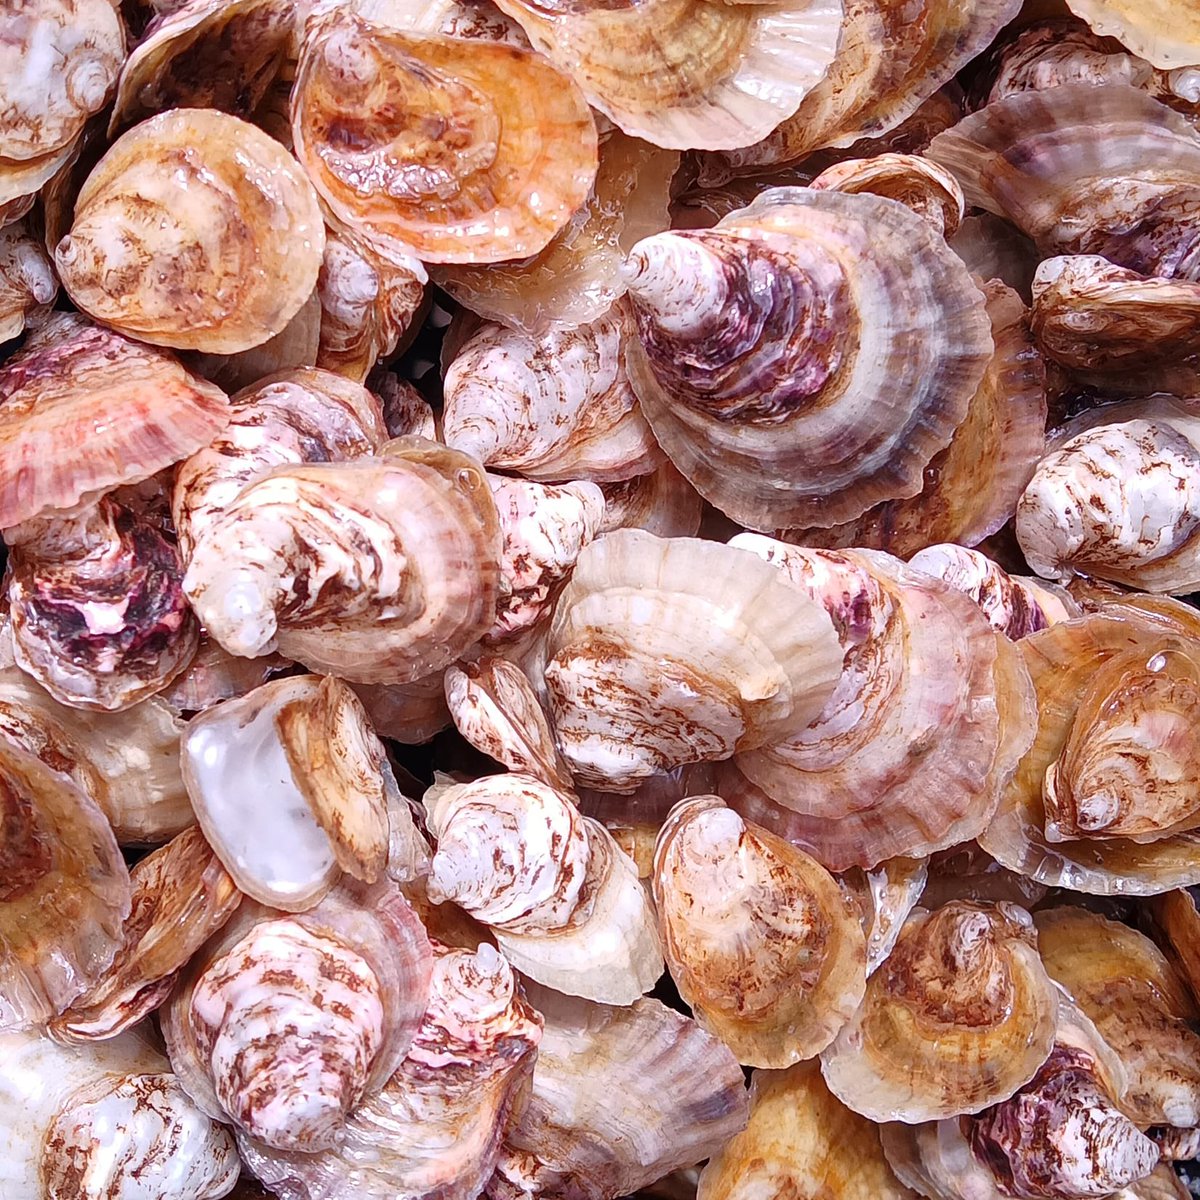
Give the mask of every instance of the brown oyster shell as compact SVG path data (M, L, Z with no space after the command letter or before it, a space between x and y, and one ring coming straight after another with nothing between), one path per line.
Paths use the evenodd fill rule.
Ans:
M379 735L406 745L417 745L427 742L436 734L453 723L445 698L443 672L438 671L407 684L352 684Z
M1084 19L1097 34L1115 37L1135 53L1160 68L1168 69L1200 64L1200 15L1187 0L1067 0L1070 10Z
M739 812L806 850L831 870L871 866L898 855L921 856L979 835L988 825L1003 790L1033 735L1032 691L1025 669L1008 640L994 632L969 598L881 552L803 550L756 535L740 535L731 542L771 563L796 590L822 604L834 621L843 649L843 672L821 716L789 736L737 757L719 768L717 790Z
M60 313L48 319L0 369L0 529L92 499L117 486L143 480L205 444L222 429L229 419L226 397L219 389L191 376L169 356L98 327L73 314Z
M932 161L916 155L896 153L885 153L872 158L848 159L827 168L814 178L811 185L815 189L854 193L866 192L902 203L927 221L934 230L948 240L960 227L965 211L965 201L960 187L952 174Z
M667 455L702 495L735 521L753 530L833 525L854 519L879 502L918 493L925 468L963 419L993 350L983 298L960 261L922 219L896 203L871 195L787 188L765 191L750 207L723 219L713 230L665 233L639 242L628 259L629 286L639 337L628 344L628 368L647 420Z
M402 245L426 262L495 262L540 252L586 199L596 173L596 132L586 103L575 85L543 59L521 49L488 41L412 35L344 13L332 15L310 32L301 55L292 100L293 136L298 156L337 222L388 252Z
M6 738L0 738L0 814L5 837L0 847L0 1031L22 1030L46 1022L98 981L122 944L122 923L131 909L130 877L110 827L99 807L64 777Z
M130 873L133 888L131 913L125 922L123 945L101 979L48 1025L51 1035L64 1042L85 1042L111 1038L134 1025L165 1001L179 972L210 936L226 925L243 896L194 825L137 863Z
M856 1111L877 1121L918 1122L977 1112L1009 1097L1032 1078L1053 1048L1058 993L1038 958L1033 922L1025 910L1010 904L984 905L955 900L935 912L917 908L908 919L890 956L870 979L862 1006L821 1057L822 1074L833 1093Z
M1147 914L1151 931L1179 974L1187 981L1193 997L1200 1002L1200 911L1196 903L1197 892L1192 889L1176 889L1152 898L1147 904Z
M830 874L808 855L759 827L746 823L714 795L683 800L671 813L658 836L651 884L668 966L681 996L704 1027L721 1039L744 1065L781 1068L824 1050L861 1002L866 981L866 952L858 912Z
M57 295L58 282L51 263L39 242L23 221L0 227L0 342L5 342L19 335L31 320L36 320L44 314Z
M747 1102L742 1075L729 1051L689 1019L648 997L626 1007L613 1007L562 996L534 986L530 999L544 1014L546 1024L535 1067L529 1106L507 1136L496 1170L484 1193L490 1200L537 1196L545 1200L601 1200L645 1189L670 1171L693 1165L715 1151L746 1124Z
M842 5L830 0L786 0L775 4L723 3L718 0L651 0L647 3L591 5L541 3L536 0L497 0L498 7L519 21L535 47L578 81L589 102L626 132L663 147L723 149L747 145L764 136L794 112L807 92L822 78L833 59L841 31Z
M702 517L703 499L669 461L654 471L622 482L602 485L606 503L604 518L599 532L606 533L622 528L642 529L659 537L694 537L698 533Z

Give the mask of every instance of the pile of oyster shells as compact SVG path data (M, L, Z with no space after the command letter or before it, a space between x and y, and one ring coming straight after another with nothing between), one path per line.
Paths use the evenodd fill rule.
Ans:
M475 1200L912 1200L1164 1200L1181 1197L1200 1138L1200 612L1179 597L1200 589L1200 5L1180 0L616 0L0 0L0 524L7 553L0 627L0 1200Z

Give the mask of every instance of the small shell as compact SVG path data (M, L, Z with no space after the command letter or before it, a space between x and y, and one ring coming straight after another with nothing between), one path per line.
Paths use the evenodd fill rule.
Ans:
M841 1104L828 1089L815 1062L805 1062L783 1071L755 1071L751 1084L751 1110L748 1128L734 1136L710 1161L701 1174L697 1200L755 1200L768 1196L786 1196L803 1200L917 1200L917 1194L900 1184L885 1161L875 1126Z
M669 461L654 471L619 483L602 485L606 503L605 514L599 533L608 533L623 528L642 529L661 538L696 537L702 520L703 499Z
M6 1067L0 1077L0 1185L11 1200L53 1196L78 1200L212 1200L230 1193L241 1169L232 1135L193 1104L146 1033L131 1031L109 1041L81 1047L65 1047L34 1033L0 1035L0 1054Z
M385 425L390 437L418 436L430 440L438 440L437 424L430 404L413 384L390 371L375 373L371 379L373 391L378 394L382 404Z
M867 972L864 939L857 913L832 876L809 856L759 827L746 823L714 795L685 799L672 811L659 835L654 860L653 893L669 969L681 995L703 1027L722 1039L744 1065L783 1068L825 1049L862 1000Z
M393 883L368 888L345 884L308 913L287 916L248 904L188 967L162 1011L163 1035L179 1080L202 1110L279 1149L313 1152L340 1142L344 1121L362 1100L382 1088L414 1042L427 1001L433 954L421 923Z
M388 445L383 456L350 462L276 468L247 485L197 542L190 559L183 586L207 631L230 652L251 657L277 649L290 659L354 682L408 683L434 673L459 657L486 632L495 612L500 576L500 537L495 507L480 466L463 454L413 437Z
M822 1056L822 1071L830 1088L842 1101L873 1120L912 1123L976 1112L1006 1099L1031 1079L1052 1050L1057 1012L1057 991L1038 959L1033 922L1024 910L1012 904L982 905L958 901L932 912L917 908L906 923L888 960L869 980L863 1005Z
M122 923L130 911L132 884L112 831L99 808L63 776L5 738L0 738L0 826L4 831L0 863L0 1032L28 1028L52 1018L101 977L122 944Z
M407 745L419 745L427 742L439 732L452 724L452 717L446 703L443 672L438 671L407 684L352 684L353 689L361 700L378 735Z
M385 754L358 699L345 683L331 677L303 676L274 681L207 710L189 723L183 742L183 772L201 828L242 891L265 904L289 911L303 911L318 902L344 870L369 883L380 877L386 862L388 839Z
M929 875L928 858L896 858L886 860L868 872L857 867L839 877L843 887L854 894L861 910L863 929L866 939L866 972L869 977L889 956L909 915L923 896Z
M1068 0L1068 8L1087 22L1098 35L1115 37L1135 53L1160 68L1168 69L1200 64L1200 15L1188 0Z
M130 1028L165 1001L178 973L210 936L226 924L243 897L196 827L192 826L136 864L131 872L133 891L131 912L125 923L123 946L99 982L50 1023L50 1034L63 1042L86 1042L111 1038Z
M0 228L0 343L16 337L24 330L29 319L44 313L57 295L58 283L52 264L38 241L22 222Z
M1188 1025L1197 1019L1197 1009L1182 980L1149 939L1126 926L1079 908L1059 908L1037 914L1038 943L1047 972L1065 987L1121 1061L1128 1074L1129 1086L1121 1100L1122 1107L1137 1124L1191 1127L1200 1124L1200 1037Z
M561 996L533 987L530 998L545 1015L545 1028L535 1067L529 1106L507 1137L497 1170L484 1194L491 1200L513 1200L534 1195L544 1200L604 1200L637 1192L674 1170L693 1165L715 1152L747 1124L747 1100L742 1074L729 1050L694 1022L649 997L621 1009Z
M225 354L257 347L282 330L314 291L324 245L324 228L314 190L292 157L268 135L241 120L210 109L175 109L147 120L121 137L94 168L78 197L72 229L56 248L55 259L63 285L79 309L122 332L153 344Z
M570 797L529 776L515 774L486 777L468 785L435 786L425 797L428 825L437 842L427 888L433 902L451 901L488 926L511 963L530 978L564 992L607 1003L628 1004L652 988L662 973L663 962L652 909L634 867L600 823L579 814Z
M583 479L603 483L645 474L665 461L642 415L623 364L623 346L629 321L619 306L588 325L531 336L488 323L482 324L460 350L445 372L444 436L448 444L474 456L491 469L516 471L530 479L548 481Z
M219 389L190 375L170 356L99 328L74 314L60 313L48 319L0 369L0 529L57 510L68 509L120 485L143 480L203 446L225 426L229 418L226 398Z
M309 33L301 55L292 100L293 136L298 156L337 223L390 253L403 246L426 262L492 262L539 253L586 199L597 170L596 130L583 96L572 82L543 59L523 49L486 41L412 35L344 13L332 13Z
M965 212L965 200L957 180L943 167L917 155L886 153L870 158L844 160L826 169L814 178L811 185L815 189L854 193L866 192L902 203L927 221L937 233L949 240L959 229Z
M714 543L682 538L663 540L639 531L623 530L603 536L585 549L557 606L549 635L546 681L558 746L581 784L603 790L627 793L652 776L688 762L718 760L781 735L817 715L831 693L839 672L840 654L832 623L816 603L798 595L748 553Z
M523 999L513 972L496 948L485 944L473 952L436 945L428 1010L406 1058L378 1094L368 1097L347 1121L340 1147L315 1154L282 1153L240 1136L239 1145L248 1167L277 1194L316 1200L391 1200L435 1196L443 1200L470 1200L479 1195L494 1169L504 1136L528 1088L541 1036L541 1018Z
M244 695L293 665L279 655L269 655L254 659L243 659L231 655L205 635L201 635L198 651L185 671L158 697L176 713L189 715L201 712L223 701Z
M983 297L960 261L922 219L895 202L872 195L785 188L766 191L748 208L725 217L713 230L663 233L635 245L626 266L639 337L628 344L627 364L645 416L667 455L703 496L738 523L754 529L833 525L851 520L881 501L914 495L931 458L948 444L980 383L994 348Z

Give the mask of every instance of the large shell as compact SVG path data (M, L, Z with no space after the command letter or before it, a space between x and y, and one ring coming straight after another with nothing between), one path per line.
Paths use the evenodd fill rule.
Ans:
M1057 1014L1057 992L1038 958L1033 923L1026 911L1012 904L983 905L956 900L934 912L914 909L888 959L870 979L862 1006L822 1056L822 1071L830 1088L844 1103L874 1120L912 1123L977 1112L1007 1098L1030 1080L1052 1050Z
M1130 1085L1121 1099L1122 1107L1138 1124L1190 1127L1200 1124L1200 1038L1188 1024L1197 1019L1197 1009L1184 983L1149 939L1124 925L1079 908L1059 908L1037 914L1039 948L1048 973L1066 988L1125 1066Z
M796 590L826 606L844 647L844 666L836 689L818 719L789 736L737 757L719 773L718 790L742 814L806 849L831 870L871 866L897 855L920 856L977 836L988 824L1005 786L1033 734L1032 693L1026 672L1006 638L995 633L968 597L880 552L803 550L747 533L731 542L773 564Z
M252 657L276 650L314 669L357 682L408 683L433 673L461 656L488 629L495 611L499 582L500 537L495 507L481 468L465 455L414 437L388 445L384 457L274 469L246 486L194 546L183 586L209 634L233 653Z
M421 922L394 884L344 885L307 913L288 916L245 903L236 917L190 964L162 1011L164 1035L174 1069L201 1109L276 1148L308 1152L331 1147L341 1139L344 1120L360 1102L385 1084L413 1043L428 1001L432 954Z
M561 996L535 987L530 999L546 1017L527 1110L509 1132L496 1171L484 1194L491 1200L515 1200L533 1195L546 1200L613 1200L645 1188L673 1170L691 1166L713 1153L746 1124L747 1104L743 1078L731 1053L692 1021L651 998L641 998L629 1007L613 1007Z
M597 6L538 2L534 0L497 0L499 8L519 20L535 47L576 78L590 102L626 132L663 147L723 149L747 145L764 136L794 112L807 92L823 77L837 50L843 15L841 0L789 0L769 5L701 0L653 0Z
M122 332L153 344L227 354L258 346L284 329L314 291L324 246L324 228L315 192L291 155L265 133L241 120L210 109L175 109L145 121L118 139L89 176L79 195L70 232L57 246L54 257L65 289L80 309Z
M817 715L831 694L841 665L833 624L817 604L798 594L745 551L691 539L658 539L641 531L623 530L600 537L581 553L573 578L560 598L550 630L545 674L552 717L561 751L580 782L603 791L630 791L650 776L688 762L717 760L785 734Z
M628 366L645 415L664 450L703 496L740 524L760 530L797 526L828 526L854 519L877 503L917 493L931 457L946 446L981 381L993 348L984 299L962 263L922 219L901 205L875 196L783 187L769 191L710 230L666 233L642 241L630 253L627 276L640 340L629 343Z
M12 1200L51 1196L79 1200L214 1200L233 1189L241 1167L230 1132L199 1110L186 1094L145 1032L128 1032L113 1040L84 1047L63 1047L33 1032L0 1035L0 1052L6 1068L0 1076L0 1191Z
M64 777L4 737L0 739L0 824L4 831L0 861L0 1031L26 1028L47 1021L98 980L117 952L122 942L122 922L130 911L132 885L111 828L97 806Z
M487 943L471 951L436 945L428 1010L406 1058L381 1091L367 1099L347 1121L340 1147L317 1154L282 1153L240 1137L239 1144L248 1167L278 1195L316 1200L412 1200L435 1196L443 1200L470 1200L479 1195L495 1166L505 1134L526 1094L541 1035L541 1018L523 999L514 974L500 953Z
M546 481L578 479L603 483L640 476L660 466L664 459L642 415L624 367L623 346L629 321L620 305L587 325L533 336L486 322L469 338L445 372L443 429L446 443L473 455L491 469L516 471L531 479Z
M1175 745L1181 727L1190 729L1191 717L1179 718L1167 704L1160 729L1153 705L1139 717L1140 690L1150 698L1171 676L1155 677L1174 655L1194 655L1197 643L1170 624L1153 622L1129 608L1114 608L1053 626L1022 640L1018 645L1037 692L1037 736L1009 784L993 821L978 838L984 849L1004 865L1043 883L1091 893L1146 895L1200 882L1199 833L1158 831L1160 836L1148 843L1078 831L1078 836L1058 841L1067 830L1053 825L1053 808L1044 801L1045 789L1064 786L1057 778L1065 769L1070 783L1077 763L1085 770L1078 784L1097 783L1094 796L1081 791L1073 805L1093 812L1101 834L1104 814L1154 822L1157 797L1141 795L1141 788L1161 786L1155 770L1171 775L1190 757L1190 731L1182 745ZM1088 753L1088 740L1106 736L1112 758L1106 775L1103 762L1077 758ZM1106 664L1124 662L1115 679ZM1092 752L1104 749L1098 740ZM1111 698L1113 710L1103 711Z
M8 341L21 333L30 319L41 315L53 301L58 291L58 282L50 261L40 243L22 222L0 228L0 342Z
M654 986L664 967L652 908L633 865L600 823L579 814L570 797L528 775L512 774L488 777L466 785L436 786L425 797L428 825L437 842L427 887L433 902L451 901L488 926L511 963L532 979L566 993L608 1003L629 1004Z
M830 874L809 856L768 832L744 821L715 796L686 799L672 811L658 837L653 872L653 893L669 968L680 994L702 1024L732 1049L739 1061L750 1066L781 1068L816 1054L830 1043L861 1002L866 980L865 943L857 911Z
M1171 69L1200 64L1200 15L1187 0L1068 0L1069 9L1086 20L1097 34L1115 37L1135 53L1160 68Z
M766 1196L787 1196L799 1200L916 1200L917 1196L897 1180L885 1161L875 1126L840 1103L828 1089L815 1062L805 1062L783 1071L755 1071L751 1084L751 1109L748 1127L734 1136L704 1169L699 1180L698 1200L754 1200Z
M198 820L210 843L243 892L266 904L291 912L313 907L344 870L369 883L381 875L387 858L388 833L385 754L358 699L346 684L332 677L302 676L269 682L242 697L212 707L189 722L183 745L184 775Z
M172 357L94 326L76 315L61 313L42 324L0 370L0 529L55 510L68 509L122 484L143 480L205 445L230 419L226 399L221 390L188 374Z
M596 131L584 98L572 82L539 56L509 45L435 35L415 36L344 13L330 16L309 34L301 56L292 99L293 135L297 154L336 221L386 250L405 246L426 262L493 262L539 253L586 199L597 170Z

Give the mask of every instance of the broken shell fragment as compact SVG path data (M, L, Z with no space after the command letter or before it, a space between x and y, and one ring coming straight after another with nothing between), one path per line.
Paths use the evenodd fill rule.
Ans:
M620 530L586 546L557 605L549 634L546 674L551 716L560 750L580 783L601 790L627 793L652 776L689 762L718 760L790 732L818 714L836 685L841 657L833 627L824 611L742 550L690 538L658 539L642 531Z
M40 243L22 222L0 227L0 344L18 336L30 321L42 315L53 302L58 291L58 282L51 263Z
M653 912L634 866L600 823L579 814L570 797L528 775L512 774L487 777L464 785L435 785L425 796L428 826L437 843L427 886L430 900L453 902L492 930L501 949L519 971L554 989L606 1003L629 1004L653 987L664 967Z
M0 1154L5 1164L0 1179L12 1200L49 1196L86 1200L217 1200L234 1188L240 1169L235 1143L229 1131L198 1109L171 1073L167 1062L144 1031L130 1031L108 1041L77 1047L64 1047L35 1032L0 1034L0 1053L6 1066L0 1084Z
M118 139L88 177L78 197L71 230L54 251L64 288L81 310L121 332L153 344L227 355L260 345L284 329L314 291L324 246L324 228L314 189L287 151L262 131L237 118L209 109L173 109L143 122Z
M246 903L230 924L191 962L162 1011L163 1032L172 1063L184 1087L202 1110L277 1149L311 1152L335 1146L343 1137L343 1124L360 1102L385 1084L412 1044L428 1002L432 954L421 922L393 883L364 886L346 883L305 914L284 915Z
M915 154L884 153L872 158L845 160L827 168L812 180L813 189L855 193L866 192L899 202L926 220L934 230L948 240L957 232L965 213L965 201L959 183L947 169Z
M282 1152L239 1136L239 1145L248 1167L275 1193L317 1200L395 1200L399 1196L466 1200L479 1195L492 1173L506 1133L528 1089L542 1031L542 1019L524 1000L513 971L495 947L485 944L471 951L435 945L428 1009L406 1057L388 1081L348 1116L339 1147L312 1154Z
M713 795L684 799L671 813L659 834L654 860L653 891L668 967L681 995L702 1026L720 1038L744 1065L779 1068L814 1055L826 1047L862 1001L866 977L865 945L857 911L830 874L806 854L763 829L747 823Z
M309 675L277 680L207 710L189 722L183 741L183 770L196 815L209 842L242 891L265 904L288 911L303 911L317 903L344 871L370 884L382 873L387 855L388 833L385 754L356 695L339 679Z
M906 923L889 958L871 977L860 1009L822 1055L821 1069L830 1088L845 1104L876 1121L919 1122L978 1112L1009 1097L1032 1078L1052 1050L1057 1014L1057 991L1038 957L1033 922L1024 910L1012 904L983 905L959 901L932 912L917 908Z

